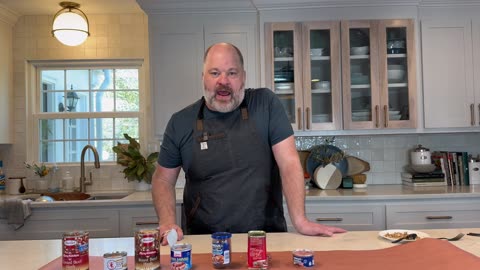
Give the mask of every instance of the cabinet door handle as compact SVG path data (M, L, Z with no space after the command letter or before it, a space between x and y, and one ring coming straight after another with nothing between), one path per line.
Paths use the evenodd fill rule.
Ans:
M302 111L300 107L299 106L297 110L298 120L298 129L301 130L302 128Z
M452 219L452 216L426 216L426 219L433 220L448 219Z
M480 124L480 102L478 105L478 110L479 122L479 126Z
M384 115L385 113L384 120L385 120L384 127L386 128L388 127L389 117L388 106L386 105L384 105Z
M316 218L316 221L320 222L331 221L343 221L343 218Z
M308 106L306 109L306 122L307 130L310 130L311 129L310 118L310 109Z
M375 127L378 128L379 128L379 107L377 104L375 107Z
M134 224L138 226L145 225L158 225L158 222L156 221L147 221L143 222L137 222Z
M470 104L471 118L471 126L474 126L475 124L475 119L474 104Z

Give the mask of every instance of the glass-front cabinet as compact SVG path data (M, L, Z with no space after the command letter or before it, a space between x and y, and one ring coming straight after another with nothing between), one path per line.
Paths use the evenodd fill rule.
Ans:
M339 22L313 22L309 23L266 23L266 49L267 62L266 83L279 97L295 130L332 130L341 128L341 82L339 35L340 26Z
M413 26L413 20L381 20L369 21L362 20L358 21L342 21L342 69L344 129L410 128L414 128L416 124L416 87L415 52Z
M266 51L266 86L273 90L279 97L295 130L325 130L356 129L411 128L416 127L416 84L414 28L413 20L360 20L356 21L345 21L266 23L265 33Z

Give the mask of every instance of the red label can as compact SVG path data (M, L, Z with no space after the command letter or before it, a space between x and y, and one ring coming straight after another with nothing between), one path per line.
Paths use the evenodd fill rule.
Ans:
M135 231L135 269L149 270L153 270L160 269L160 252L159 231L155 229L146 229L142 230Z
M248 231L248 248L247 252L248 262L248 269L268 269L268 260L266 246L266 235L265 231L261 231L255 230L257 231Z
M89 269L89 233L82 231L75 231L71 232L67 232L63 234L62 243L62 266L63 270L85 270Z

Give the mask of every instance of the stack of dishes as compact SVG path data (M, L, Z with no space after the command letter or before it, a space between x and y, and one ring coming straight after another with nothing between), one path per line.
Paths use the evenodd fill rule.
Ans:
M388 65L388 82L391 83L399 83L404 81L406 71L405 70L405 66L403 65Z
M350 50L351 55L368 55L369 51L369 47L367 46L363 46L359 47L351 47Z
M390 109L389 112L389 119L392 120L400 120L402 115L401 116L400 111L396 110L394 110Z
M324 55L325 49L326 48L311 48L310 55L313 56L320 56Z
M369 82L369 76L361 73L352 73L351 76L351 84L357 85L358 84L368 84Z
M293 83L286 82L282 82L280 83L275 83L275 92L278 93L293 93L293 89L294 85Z
M352 111L352 120L355 121L370 121L371 119L371 111L369 110L358 110L356 111Z
M315 123L331 122L331 119L330 114L312 114L312 122Z

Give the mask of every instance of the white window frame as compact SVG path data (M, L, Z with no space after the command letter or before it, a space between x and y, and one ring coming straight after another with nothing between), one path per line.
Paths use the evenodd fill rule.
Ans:
M37 162L39 158L39 119L58 119L61 113L61 118L67 119L90 118L104 117L108 118L119 117L138 117L139 133L139 138L142 148L147 144L147 127L146 122L147 104L149 100L149 92L146 86L146 77L143 59L124 59L120 60L34 60L26 62L26 124L26 140L27 144L26 151L26 157L27 161L33 161ZM40 85L40 68L55 68L68 70L76 68L95 69L108 68L112 69L131 68L138 68L139 92L139 112L97 112L93 113L85 112L53 113L41 113L40 94L41 96ZM58 165L65 164L70 165L79 164L79 162L69 162L67 163L57 163ZM104 161L103 164L117 164L113 161Z

